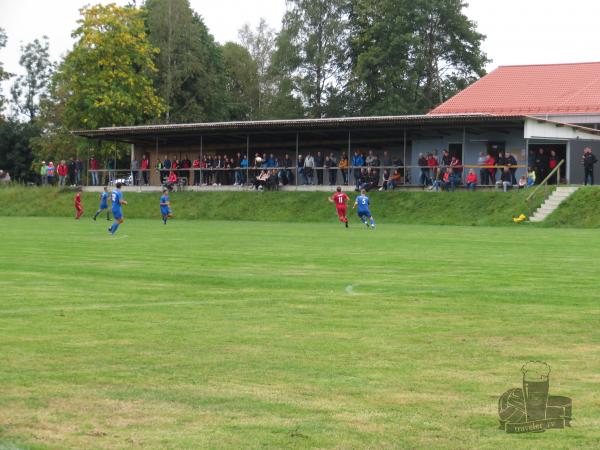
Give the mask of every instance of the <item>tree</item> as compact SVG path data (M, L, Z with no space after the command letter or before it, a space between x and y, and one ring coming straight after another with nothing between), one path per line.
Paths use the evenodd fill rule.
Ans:
M34 159L34 155L30 144L30 140L39 134L39 129L35 123L21 123L12 117L5 121L0 121L0 167L9 172L12 178L22 182L35 181L35 174L32 170L32 164Z
M0 60L0 120L2 117L2 112L4 105L5 99L2 92L2 81L6 80L6 79L10 78L10 74L5 71L3 67L3 64ZM7 41L7 37L5 32L3 28L0 28L0 50L6 46Z
M225 120L227 116L227 108L225 102L225 79L221 52L201 18L191 8L188 0L147 0L145 4L147 26L151 43L160 50L156 57L157 72L154 77L155 86L167 105L166 122L184 122Z
M100 5L83 8L81 12L82 18L78 21L79 27L71 34L77 41L72 51L65 57L56 74L56 92L60 92L65 103L63 118L66 128L88 128L92 129L104 126L135 125L145 123L158 117L165 109L162 101L155 92L151 77L157 71L152 58L159 50L150 45L146 35L144 23L140 10L130 7L120 7L114 4L104 6Z
M347 39L348 41L347 0L289 0L288 9L283 19L283 26L277 40L277 50L275 59L288 74L293 83L295 92L299 93L310 117L324 117L330 96L346 84Z
M272 76L272 72L270 71L272 56L275 50L275 46L276 34L274 29L270 27L264 18L261 18L256 30L252 30L249 24L245 24L238 32L239 39L243 47L245 47L253 59L257 69L257 73L259 88L256 118L262 118L266 116L270 104L277 89L276 83Z
M49 55L49 44L48 39L45 35L42 41L36 39L25 46L21 46L21 56L19 62L21 66L25 69L25 74L17 77L11 88L12 101L18 112L27 116L30 121L34 121L38 115L40 100L44 98L53 72L53 65L50 60Z
M257 65L248 51L239 44L228 42L222 48L224 66L226 81L227 102L229 111L229 119L234 120L249 120L256 117L259 106L259 78Z
M354 97L353 114L401 114L426 112L484 74L484 69L487 59L480 46L484 36L476 32L475 25L461 12L465 5L461 0L381 0L377 2L366 0L352 0L350 6L350 56L352 63L351 87Z

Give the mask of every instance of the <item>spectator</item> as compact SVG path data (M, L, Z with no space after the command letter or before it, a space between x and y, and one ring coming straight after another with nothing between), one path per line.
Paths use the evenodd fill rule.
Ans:
M368 152L368 156L366 158L365 162L366 166L371 167L373 167L376 160L377 159L375 155L374 154L373 150L369 150Z
M141 164L141 171L143 182L143 183L146 187L148 184L148 173L150 166L150 162L146 154L145 153L142 157Z
M496 161L492 154L488 154L485 164L487 166L488 174L488 184L494 185L496 182Z
M386 190L392 190L396 187L400 185L402 180L402 174L400 170L401 169L394 169L394 170L388 181L386 188Z
M254 186L256 190L261 190L265 188L263 187L266 187L267 180L269 179L269 174L267 170L262 170L258 177L257 176L254 182Z
M508 167L504 167L501 173L501 175L500 180L496 182L496 186L497 190L501 185L502 187L504 192L507 192L508 190L512 185L511 175Z
M56 174L56 169L52 161L51 160L48 164L47 170L48 184L52 186L54 185Z
M310 154L312 153L308 153L304 161L304 172L307 182L307 184L312 185L314 184L314 174L315 162L314 157Z
M511 175L512 180L511 181L513 185L517 184L516 175L517 167L516 167L518 164L517 160L513 154L507 151L506 156L506 164L509 168Z
M41 164L40 169L41 185L43 186L47 185L48 181L47 170L48 172L48 166L47 166L45 161L42 161Z
M186 184L188 185L190 184L192 180L191 173L190 169L192 168L192 163L190 159L189 159L187 155L184 155L183 159L181 162L181 167L183 170L183 175L186 179Z
M527 179L527 187L532 186L535 184L536 180L536 172L535 167L530 167L528 168Z
M355 184L358 185L358 179L360 178L361 174L361 168L364 166L365 162L363 157L359 150L356 150L352 159L352 164L354 180ZM346 184L348 183L343 183Z
M75 158L71 157L68 164L68 172L67 170L68 176L69 185L74 186L76 185L76 172L77 170Z
M139 182L139 176L140 164L139 160L136 159L138 158L134 158L131 162L131 169L130 167L133 183L134 186L138 184Z
M293 163L289 155L287 152L284 156L282 163L282 167L280 173L280 178L283 185L293 184L294 178L292 171Z
M539 148L538 152L535 158L535 166L537 170L536 177L536 182L541 183L546 177L548 173L549 161L548 157L543 148Z
M277 173L278 173L277 169L273 168L274 169L269 170L269 175L266 184L267 189L270 190L277 190L278 186L278 177Z
M346 185L348 184L348 159L345 153L343 153L340 158L338 165L339 168L343 178L343 184Z
M522 189L528 186L527 177L524 175L522 175L519 180L518 183L518 188L521 189Z
M430 170L429 166L428 159L423 153L419 153L418 164L420 169L419 184L425 187L431 183L430 176Z
M582 156L582 162L584 169L584 185L594 185L594 166L597 162L597 159L593 153L591 147L586 147Z
M553 150L550 150L549 160L548 165L549 163L549 173L553 170L555 169L558 164L558 161L555 150L551 149ZM554 175L548 182L550 184L554 184L555 180L555 179Z
M452 167L448 167L443 176L445 190L453 192L455 191L456 187L459 182L459 178Z
M495 163L499 166L505 166L507 165L506 160L506 158L503 152L501 151L499 151Z
M330 186L335 184L335 178L332 178L337 174L332 170L333 164L329 155L326 155L323 164L325 169L328 176L328 181Z
M447 167L449 167L451 162L451 158L449 153L448 151L444 149L442 152L442 157L440 163L441 168L445 171Z
M390 174L388 169L383 169L382 181L382 185L379 189L379 191L387 190L388 188L388 183L390 178Z
M429 169L435 172L435 169L440 166L439 165L437 158L431 153L428 153L427 160Z
M81 177L83 173L83 164L81 160L77 157L75 161L76 171L76 185L81 185Z
M297 166L297 171L298 183L303 185L307 184L307 183L304 170L304 159L302 155L300 155L302 154L298 155Z
M240 186L245 184L247 180L248 171L249 163L247 155L243 155L240 162L240 169L241 177Z
M59 179L59 187L63 187L65 186L68 174L68 168L64 160L63 161L62 159L57 167L57 172Z
M172 167L172 163L168 156L169 155L166 155L162 165L163 165L163 169L161 172L161 182L166 179L168 179L168 176L170 171Z
M443 179L444 175L440 167L435 167L433 173L432 184L430 188L428 189L433 190L436 192L439 192L442 187L444 181Z
M317 184L319 185L323 185L323 172L324 160L322 155L320 151L318 151L314 159L315 166L316 168Z
M388 151L384 151L381 160L381 164L383 168L388 168L388 174L390 169L391 171L393 164L392 159L389 155Z
M107 161L106 168L107 166L109 181L111 182L115 180L115 178L116 160L112 157L110 157Z
M178 178L175 170L170 170L168 176L166 185L167 187L170 191L174 189L177 184L178 180Z
M459 181L459 183L462 176L462 167L460 159L455 156L452 156L451 159L449 167L453 169L452 170L456 177L457 177Z
M165 179L163 177L163 162L159 159L158 158L155 166L155 170L158 175L159 179L159 184L162 185L165 181Z
M474 170L470 169L468 174L466 178L466 186L467 190L474 191L476 187L477 183L477 175L476 175Z
M213 186L221 186L223 182L223 173L221 169L223 168L223 161L221 155L216 155L216 157L213 157L212 168L216 170L214 170L214 175ZM263 164L266 164L266 158L263 158Z
M11 178L9 173L8 171L4 172L5 171L0 170L0 184L3 185L7 185L11 182Z
M367 172L365 168L361 168L358 177L355 179L356 183L356 191L360 191L361 186L366 184L367 182Z
M481 168L479 169L480 177L480 181L482 185L486 185L490 183L488 181L489 177L489 171L484 167L482 166L485 166L487 161L487 157L483 151L481 151L478 158L477 163Z
M98 174L99 164L97 160L94 156L92 156L89 161L89 170L91 174L92 186L97 186L99 185L99 181Z
M379 177L375 169L373 168L369 168L364 181L359 188L359 190L365 190L368 192L378 187Z

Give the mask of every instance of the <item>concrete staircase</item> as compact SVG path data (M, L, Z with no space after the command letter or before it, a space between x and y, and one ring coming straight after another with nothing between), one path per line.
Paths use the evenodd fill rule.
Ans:
M545 201L534 213L529 220L532 222L540 222L542 221L555 210L557 209L560 204L564 201L578 189L578 187L557 187L553 192Z

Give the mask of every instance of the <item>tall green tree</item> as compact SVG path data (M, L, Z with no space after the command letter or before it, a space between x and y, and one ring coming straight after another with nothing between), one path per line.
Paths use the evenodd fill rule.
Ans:
M4 170L8 171L12 179L24 182L31 181L35 181L35 174L32 168L34 156L30 143L31 139L39 135L40 131L38 127L35 123L24 123L20 122L14 118L10 118L5 121L0 121L0 166Z
M0 119L2 119L2 112L4 107L5 99L2 90L2 82L10 77L10 74L5 71L2 61L0 61ZM7 40L7 36L4 29L0 27L0 50L6 46Z
M28 117L30 121L34 121L38 114L40 101L46 96L47 91L54 68L49 55L49 43L48 39L45 35L41 41L37 39L30 43L21 47L20 65L24 68L25 74L17 76L11 88L12 101L18 113L22 114Z
M377 2L366 0L350 0L350 54L352 65L350 89L353 95L353 114L400 114L426 112L484 74L484 67L488 61L480 46L485 36L477 32L475 24L467 18L463 11L466 5L462 0L381 0Z
M229 112L228 115L230 120L252 120L258 115L260 93L258 67L256 63L248 51L242 46L236 43L228 42L222 48L225 75L226 79L227 104Z
M275 63L288 73L294 87L294 91L299 94L310 117L323 117L328 110L327 106L332 97L342 90L347 80L347 45L348 37L347 0L289 0L287 4L288 8L283 20L282 29L277 39L277 50L274 57ZM342 111L332 111L329 107L329 114L339 115Z
M156 70L153 59L158 50L149 43L146 32L142 13L139 9L108 4L82 8L78 28L71 34L77 42L58 67L52 79L48 98L41 102L39 124L43 134L31 141L39 158L74 156L78 147L89 146L88 142L72 137L70 130L83 128L92 129L105 126L131 126L156 121L165 108L163 102L154 89L152 77ZM97 150L108 153L114 151L107 145Z
M146 0L145 5L147 26L151 43L161 51L156 55L157 72L154 77L155 86L167 105L166 122L189 122L225 120L228 113L225 98L225 81L222 55L219 47L205 25L201 17L192 10L188 0Z

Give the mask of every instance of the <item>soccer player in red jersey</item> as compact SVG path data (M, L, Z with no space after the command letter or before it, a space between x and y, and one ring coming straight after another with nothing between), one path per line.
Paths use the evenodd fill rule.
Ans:
M75 196L75 203L76 215L75 220L81 219L80 218L83 213L83 208L81 202L81 195L80 191L78 191Z
M347 211L347 203L350 199L347 194L342 192L342 188L338 186L335 193L327 199L331 202L335 204L338 216L340 221L344 223L346 228L348 228L348 218L346 217Z

